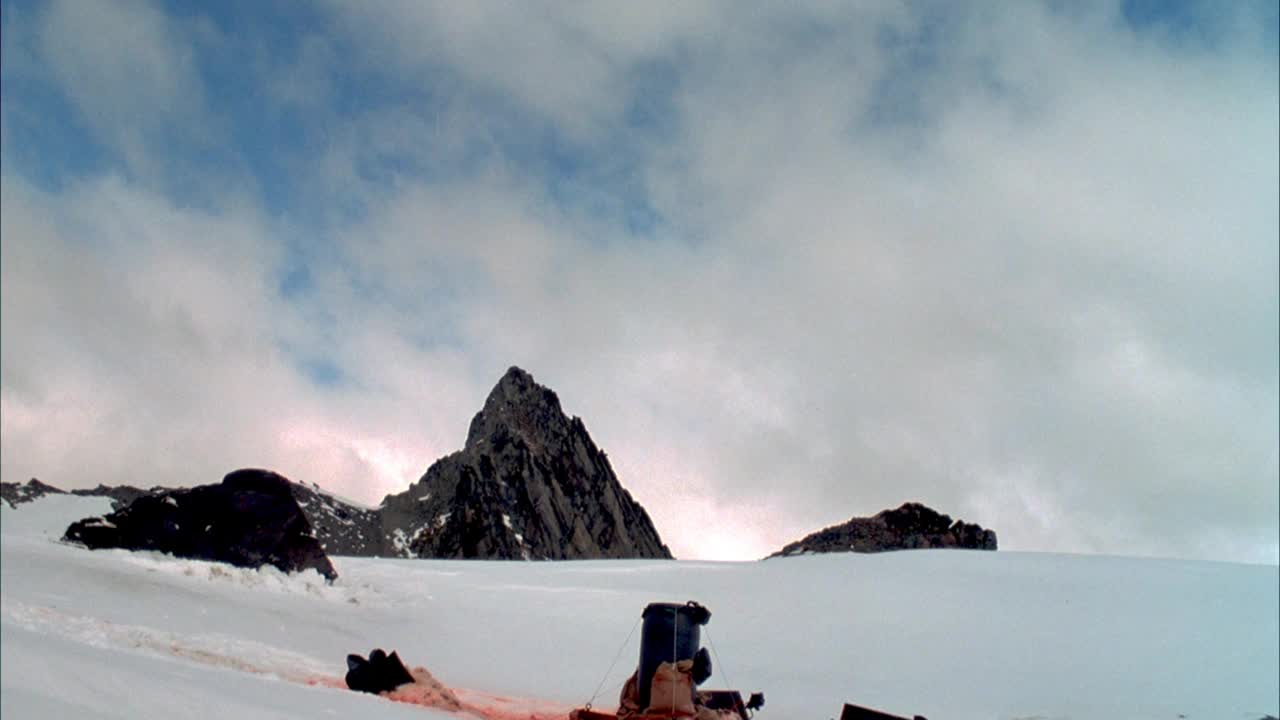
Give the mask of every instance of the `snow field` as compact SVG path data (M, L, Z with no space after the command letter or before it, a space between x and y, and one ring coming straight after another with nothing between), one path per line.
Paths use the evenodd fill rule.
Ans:
M552 714L588 700L648 602L698 600L714 613L702 642L715 648L715 674L706 686L765 691L767 703L757 719L835 718L846 700L900 714L947 718L1199 719L1252 720L1280 712L1280 569L1268 566L1000 552L935 551L797 557L750 563L614 561L520 563L333 558L341 578L331 587L314 574L294 576L122 551L93 552L55 542L70 521L109 510L103 499L54 496L0 512L0 714L12 718L192 718L460 717L327 687L345 671L345 654L380 647L398 650L408 664L423 666L468 702ZM638 629L594 704L611 708L638 655Z

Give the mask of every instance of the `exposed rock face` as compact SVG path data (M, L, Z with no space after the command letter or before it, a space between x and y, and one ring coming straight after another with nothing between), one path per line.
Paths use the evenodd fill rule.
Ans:
M604 452L596 447L580 419L566 417L554 392L536 383L529 374L514 366L504 375L472 421L464 449L439 460L406 492L387 496L378 509L362 507L333 496L314 485L291 482L269 471L236 471L227 480L254 472L284 484L323 555L514 559L671 558L647 514L619 483ZM186 490L100 486L90 490L73 490L74 494L112 497L115 511L108 521L121 514L151 522L204 527L207 523L175 515L173 501L180 508L185 493L205 492L214 485ZM148 541L90 519L75 524L76 540L92 546L154 548L155 538ZM13 505L63 490L33 480L26 484L0 483L3 499ZM218 542L239 542L224 534L219 538L173 540L172 554L212 559ZM223 507L223 527L234 513Z
M26 484L0 482L0 499L7 503L14 508L23 503L33 501L48 494L67 494L63 490L44 483L35 478L31 478Z
M907 549L950 548L997 550L996 533L973 524L956 521L919 503L907 503L896 509L883 511L870 518L854 517L845 523L826 528L788 545L769 557L786 556L810 553L845 552L859 552L868 553Z
M66 491L33 478L25 484L11 483L0 483L0 498L9 503L11 507L52 494L68 494ZM108 486L100 484L96 488L71 490L69 494L81 496L98 496L111 498L113 509L118 510L126 506L139 497L165 492L165 488L155 487L149 490L145 490L126 485L118 486Z
M359 506L332 496L313 484L290 482L290 490L311 526L316 538L327 553L333 555L374 556L379 554L383 543L379 510ZM97 496L111 498L113 510L122 510L141 496L162 496L173 489L157 486L146 490L127 485L115 486L99 485L95 488L66 491L33 478L26 484L0 483L0 498L14 507L51 494L71 494L79 496Z
M315 537L328 555L357 556L377 556L384 545L380 512L376 509L358 506L331 495L315 485L292 482L291 492L311 526Z
M566 417L554 392L538 384L523 370L513 367L504 375L472 421L464 448L436 462L405 492L387 497L382 503L383 555L444 558L522 559L671 558L646 512L620 484L604 453L595 446L580 419Z
M108 486L100 484L93 489L75 489L70 491L71 494L81 496L98 496L111 498L113 510L119 510L127 506L140 497L152 495L160 495L167 491L167 488L156 487L146 490L127 485L115 486Z
M111 548L159 551L187 558L225 562L238 566L254 568L270 565L288 572L314 569L330 580L338 576L293 495L291 483L278 474L264 470L238 470L227 475L222 483L140 496L126 507L101 518L86 518L70 525L64 539L86 545L90 549Z

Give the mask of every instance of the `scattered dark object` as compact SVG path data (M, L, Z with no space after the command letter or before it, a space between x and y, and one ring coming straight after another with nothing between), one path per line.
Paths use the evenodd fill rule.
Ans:
M756 692L751 694L749 699L746 705L746 709L753 711L762 708L765 704L764 694L761 692Z
M893 715L872 709L845 703L844 708L839 720L909 720L901 716ZM922 716L916 715L910 720L928 720Z
M348 671L345 677L346 684L352 690L376 694L393 690L401 685L415 681L394 650L389 655L378 647L371 651L367 660L359 655L351 654L347 656Z
M102 517L85 518L69 526L63 539L95 549L110 548L159 551L180 557L221 562L241 567L258 568L269 565L289 573L314 569L331 582L338 575L313 533L312 528L292 494L289 480L271 471L250 469L232 472L220 484L164 491L158 494L140 496L126 507Z

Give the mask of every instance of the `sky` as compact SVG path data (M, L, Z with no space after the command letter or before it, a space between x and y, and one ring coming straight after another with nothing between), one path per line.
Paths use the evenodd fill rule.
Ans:
M34 477L59 486L210 484L237 467L265 467L371 505L407 487L436 459L463 446L469 420L509 365L524 367L581 419L678 558L755 559L819 528L914 500L998 532L1001 549L1280 563L1280 168L1280 69L1275 2L515 3L6 0L0 8L0 476L11 483Z

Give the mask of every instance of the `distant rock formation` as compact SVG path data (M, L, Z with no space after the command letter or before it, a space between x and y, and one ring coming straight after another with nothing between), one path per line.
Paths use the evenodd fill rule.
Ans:
M163 493L167 489L159 487L146 490L126 485L118 486L108 486L100 484L93 489L78 489L66 491L33 478L24 484L0 482L0 498L14 508L20 504L33 501L47 495L58 494L69 494L79 496L96 496L111 498L113 509L118 510L133 502L138 497Z
M374 556L379 554L383 545L380 516L378 510L353 504L327 493L315 485L289 481L290 491L309 522L317 539L328 554L355 556ZM121 510L140 497L163 495L174 489L157 486L146 490L127 485L109 486L101 484L91 489L64 490L33 478L26 483L0 483L0 499L14 507L49 495L62 494L111 498L112 510Z
M512 366L490 393L483 408L472 420L464 448L436 462L406 492L387 496L382 505L383 555L442 558L529 559L671 558L646 512L620 484L604 453L595 446L580 419L566 417L554 392L536 383L527 372Z
M844 523L826 528L787 545L769 557L788 556L813 553L846 552L872 553L896 550L936 548L955 548L993 551L997 549L996 533L973 524L956 521L919 503L906 503L896 509L885 510L870 518L855 517Z
M127 485L115 486L108 486L100 484L93 489L75 489L70 491L71 494L79 496L97 496L111 498L113 510L120 510L127 506L140 497L166 493L168 489L161 487L156 487L146 490Z
M63 490L44 483L35 478L31 478L26 484L0 482L0 499L9 504L11 508L15 508L20 504L33 501L50 494L68 494Z
M278 474L264 470L239 470L228 474L220 484L141 495L126 507L104 516L80 520L68 527L64 539L93 549L112 548L162 551L179 557L223 562L242 567L257 568L268 564L288 573L313 569L330 580L338 576L292 493L293 484Z
M672 558L645 511L620 484L605 455L591 439L581 419L566 417L554 392L536 383L527 372L512 366L492 390L482 410L472 420L464 448L435 462L406 492L386 496L379 508L360 507L326 492L313 484L294 483L267 471L238 471L227 478L247 472L267 473L285 484L324 554L346 556L513 559ZM155 499L169 505L187 490L100 486L90 490L73 490L73 494L110 497L117 513L148 499L138 512L149 518L156 508ZM12 506L64 490L33 480L24 485L1 483L0 496ZM87 525L79 529L90 537L117 537ZM205 543L202 552L212 552Z

